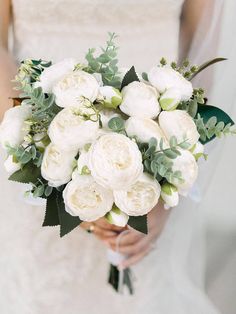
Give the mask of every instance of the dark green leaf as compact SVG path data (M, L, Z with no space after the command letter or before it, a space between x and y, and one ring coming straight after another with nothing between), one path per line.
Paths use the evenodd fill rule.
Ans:
M121 85L121 89L122 89L129 84L135 81L140 81L136 73L134 66L133 65L130 69L125 75L122 81Z
M147 216L148 215L143 215L145 216L136 216L138 217L130 216L127 224L136 230L141 232L145 234L148 234Z
M60 225L59 217L58 212L57 200L56 200L58 192L56 189L53 189L53 191L49 197L47 198L47 202L45 216L43 224L43 226L53 226Z
M9 180L23 183L36 183L41 174L40 168L39 168L35 165L31 164L27 164L20 170L19 170L11 175L9 178Z
M65 206L63 198L62 193L58 193L57 198L57 204L59 216L60 224L60 236L62 237L70 232L75 228L82 222L79 218L80 217L75 217L71 215L65 211Z
M122 118L118 117L114 117L110 119L108 123L108 127L115 132L118 132L124 129L124 120Z

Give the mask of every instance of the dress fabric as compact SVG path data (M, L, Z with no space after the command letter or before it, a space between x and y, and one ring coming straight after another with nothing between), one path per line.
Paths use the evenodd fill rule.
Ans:
M21 198L22 185L7 181L7 176L1 166L0 171L0 197L1 201L0 220L0 241L1 245L0 266L0 308L2 314L75 314L79 313L102 314L115 314L119 313L140 314L217 314L217 312L208 300L203 289L203 256L204 217L199 207L190 200L183 199L180 206L172 210L164 230L157 242L157 247L141 262L133 268L135 279L135 296L119 295L106 283L108 267L105 247L93 236L78 228L60 240L58 228L41 227L44 215L43 207L26 204ZM115 1L105 0L13 0L13 24L14 54L17 61L27 58L41 58L55 61L67 57L76 57L80 62L89 47L99 46L105 41L107 31L115 31L119 36L120 49L119 53L120 65L125 66L137 65L137 69L146 70L157 63L163 55L170 60L177 60L180 17L183 0L119 0ZM1 159L5 158L1 152Z

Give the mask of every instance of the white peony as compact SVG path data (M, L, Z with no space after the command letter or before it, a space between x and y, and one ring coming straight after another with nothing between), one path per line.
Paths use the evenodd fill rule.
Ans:
M44 93L51 93L53 88L56 83L60 80L67 74L73 71L74 68L76 64L76 60L72 58L68 58L54 64L47 68L46 67L40 77L40 81L35 83L34 87L42 87Z
M81 148L86 144L93 141L97 137L97 133L99 128L99 122L97 121L85 120L81 115L81 111L79 108L75 108L69 107L71 108L65 108L57 114L51 123L49 127L48 134L52 142L59 147L64 150L77 150ZM90 113L93 114L93 112Z
M143 170L142 160L142 156L135 142L134 142L127 137L123 135L115 133L109 133L105 135L102 135L91 147L90 151L89 164L89 168L93 177L97 183L107 188L115 190L128 187L134 183L142 172Z
M177 206L179 202L179 196L177 188L173 185L167 182L161 186L161 197L165 203L164 206L167 210L168 208Z
M101 86L99 90L100 94L103 98L106 108L111 108L115 109L121 104L122 100L122 95L119 90L111 86Z
M85 98L92 102L97 98L99 91L99 85L96 79L93 75L81 70L77 70L70 73L66 75L54 86L53 91L56 97L55 101L58 106L63 107L73 107L80 106L84 99Z
M179 90L176 88L172 87L172 88L167 89L161 96L159 100L160 106L161 104L162 109L167 111L174 110L176 109L181 99L181 95Z
M167 142L165 138L165 136L163 132L159 126L157 122L153 121L152 119L146 118L130 117L125 123L125 129L127 133L130 137L134 137L133 136L137 137L138 141L145 143L148 143L149 141L152 137L156 139L159 143L161 138L163 138L165 145L166 146L167 146Z
M190 190L197 178L198 174L198 166L194 157L189 151L185 150L180 150L181 154L181 155L176 158L172 160L173 164L172 169L174 171L181 171L182 177L184 181L185 182L180 182L176 179L173 183L178 189L179 194L183 195L187 195L188 191Z
M10 174L10 175L17 171L21 169L21 164L17 162L16 162L13 160L13 156L11 155L5 160L4 165L5 170Z
M199 138L199 134L197 130L197 128L192 118L186 111L180 110L176 110L172 111L162 111L160 115L159 116L159 124L167 139L170 139L171 136L175 136L179 142L183 141L184 139L188 140L186 141L192 145L193 145L197 142Z
M73 169L75 165L75 157L78 151L63 151L58 147L52 144L49 144L45 151L43 158L41 169L41 173L42 177L48 181L50 186L57 187L67 183L71 180Z
M107 213L105 217L108 221L108 222L117 226L124 227L126 226L129 219L129 216L123 212L117 207L113 205L112 210Z
M115 203L119 209L128 215L133 216L139 216L144 215L151 211L153 207L157 204L160 196L161 189L160 185L157 180L153 179L152 177L147 174L143 173L138 179L135 183L126 190L124 189L117 191L113 192Z
M114 201L113 196L111 191L106 189L95 182L91 176L78 176L74 179L68 183L63 193L66 211L73 216L78 216L81 220L86 221L94 221L102 217L111 210Z
M160 112L160 106L158 100L159 94L155 88L142 82L136 81L131 83L122 89L123 100L120 106L120 110L126 114L130 116L153 118L157 117Z
M181 100L187 100L192 96L193 90L192 83L187 80L178 72L171 68L167 66L163 67L157 66L151 69L148 74L148 78L150 83L162 94L163 93L170 88L174 87L178 89L181 95Z
M6 145L9 145L13 147L16 146L20 145L24 141L24 137L28 134L29 130L27 125L24 121L31 117L31 108L28 106L22 106L24 105L15 107L9 109L5 112L3 120L0 126L0 141L3 148L6 148Z

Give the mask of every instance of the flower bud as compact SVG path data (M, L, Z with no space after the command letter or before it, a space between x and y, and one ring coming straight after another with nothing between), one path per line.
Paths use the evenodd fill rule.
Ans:
M159 100L160 106L161 104L162 109L167 111L174 110L176 109L181 99L181 95L178 89L174 88L170 88L164 92L161 96Z
M106 108L116 109L121 103L122 101L122 96L119 90L114 88L115 87L109 86L102 86L104 87L100 87L100 92L104 99L104 103Z
M117 226L124 227L126 226L129 218L129 216L123 212L114 204L111 211L107 213L105 217L109 223L113 224Z
M161 197L165 203L165 208L167 209L170 207L174 207L178 205L179 201L179 195L176 187L171 184L166 182L161 187Z

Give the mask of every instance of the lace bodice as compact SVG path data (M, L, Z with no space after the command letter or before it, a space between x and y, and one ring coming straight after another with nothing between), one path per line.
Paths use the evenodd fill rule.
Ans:
M119 57L121 66L127 66L134 64L141 69L146 69L159 61L162 56L165 56L171 60L177 59L179 27L179 19L183 0L119 0L115 1L103 0L13 0L13 6L14 54L17 60L19 61L25 58L39 58L50 59L54 61L67 57L75 57L81 60L89 47L93 47L100 46L106 39L107 31L116 32L119 36L118 40L120 47Z

